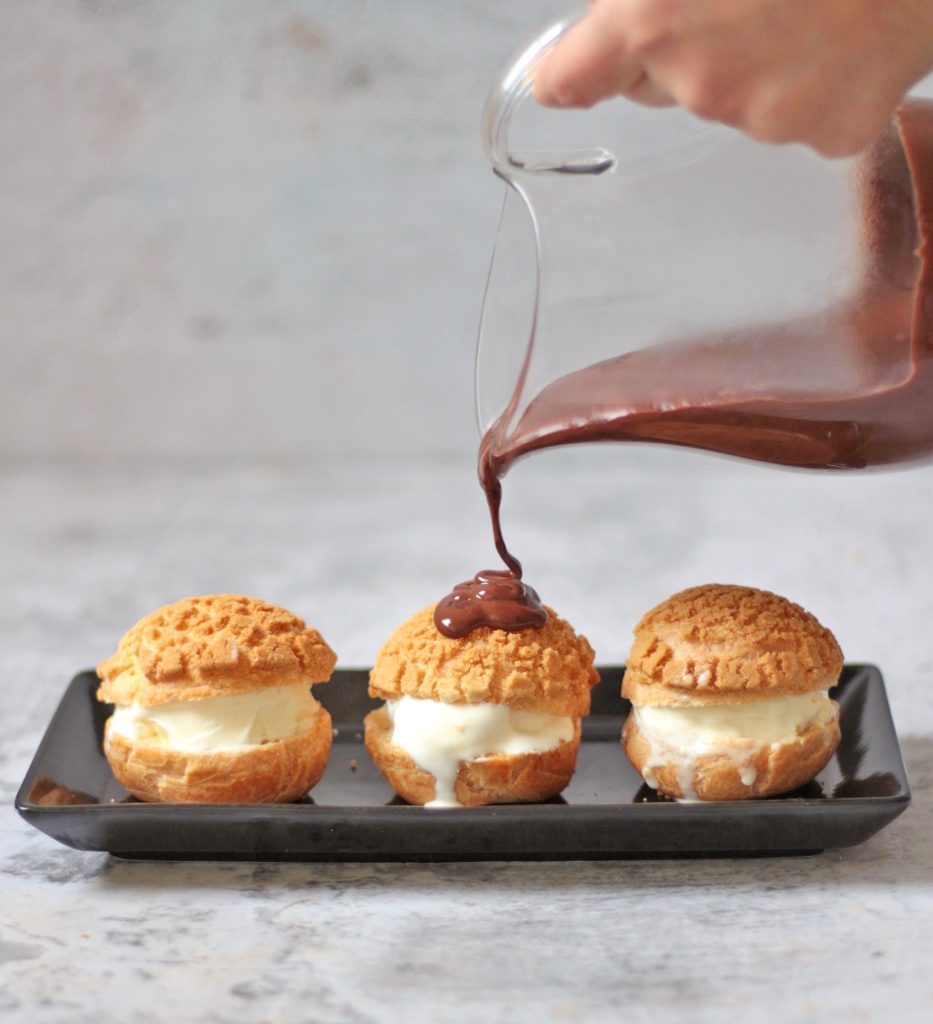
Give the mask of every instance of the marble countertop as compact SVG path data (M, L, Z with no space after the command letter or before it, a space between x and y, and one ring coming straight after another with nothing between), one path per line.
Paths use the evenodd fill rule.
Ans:
M0 517L0 666L8 698L0 722L0 787L7 810L0 816L0 1015L5 1021L198 1020L217 1022L603 1021L613 1019L704 1022L929 1020L933 983L928 964L933 937L933 701L930 695L933 538L927 524L933 481L931 470L865 477L789 474L679 452L614 450L552 454L519 466L506 483L505 527L531 581L591 639L602 662L622 661L640 612L680 587L714 579L768 587L803 603L836 632L849 661L875 661L883 670L913 789L913 804L905 814L864 845L811 857L607 862L418 864L133 863L65 848L25 824L12 809L12 799L51 714L72 674L107 655L126 626L159 604L196 591L241 590L285 604L321 628L347 665L367 665L386 634L412 611L493 558L485 513L469 460L326 464L272 463L102 466L23 463L2 466Z

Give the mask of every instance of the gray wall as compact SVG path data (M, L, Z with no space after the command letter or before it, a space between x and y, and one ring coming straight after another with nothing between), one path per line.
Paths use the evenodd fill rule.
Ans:
M284 457L390 453L473 455L477 438L473 415L472 362L482 292L502 191L481 153L478 124L483 97L497 69L515 47L568 4L535 0L458 2L321 0L259 2L200 0L4 2L0 44L0 343L3 360L0 457Z

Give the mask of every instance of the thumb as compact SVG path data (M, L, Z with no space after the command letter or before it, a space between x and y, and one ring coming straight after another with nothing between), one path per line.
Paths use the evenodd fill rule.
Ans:
M533 91L534 100L545 106L560 107L590 107L602 100L626 92L643 77L643 68L627 52L624 38L613 23L600 16L600 7L596 4L583 19L571 28L546 57L536 73Z

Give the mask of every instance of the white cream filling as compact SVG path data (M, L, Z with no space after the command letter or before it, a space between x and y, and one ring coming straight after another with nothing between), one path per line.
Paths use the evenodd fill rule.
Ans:
M761 747L779 745L793 741L801 730L817 719L834 717L837 709L825 690L802 694L762 699L734 705L700 705L692 707L671 707L643 706L632 709L639 730L648 743L650 752L642 770L646 783L653 788L658 788L654 770L661 765L674 764L685 800L697 799L693 782L698 760L704 755L724 755L735 760L743 785L752 786L758 777L751 760Z
M246 693L216 696L197 700L168 702L154 706L118 705L111 718L110 732L131 741L164 746L183 751L200 752L240 749L288 738L308 728L320 707L306 684L297 684L270 688Z
M546 752L573 738L574 722L572 718L510 708L505 705L490 703L452 704L405 696L385 703L393 727L390 742L404 749L416 764L435 778L435 798L424 806L431 807L461 807L455 796L455 782L461 763L498 755Z

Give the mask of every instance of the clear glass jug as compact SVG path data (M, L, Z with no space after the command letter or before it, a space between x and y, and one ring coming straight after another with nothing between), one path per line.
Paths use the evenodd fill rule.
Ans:
M858 468L930 457L933 450L933 286L927 230L933 230L933 102L909 99L877 144L857 158L827 161L806 147L762 145L727 127L703 122L681 109L655 110L617 99L589 111L547 111L529 99L536 67L571 23L561 22L543 33L511 63L488 97L482 126L489 160L508 186L484 301L477 357L477 410L482 431L481 472L487 491L515 459L544 446L608 439L668 442L784 465L818 468Z

